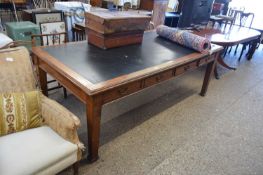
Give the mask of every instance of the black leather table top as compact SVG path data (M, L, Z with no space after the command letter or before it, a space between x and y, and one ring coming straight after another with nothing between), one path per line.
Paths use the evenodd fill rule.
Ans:
M70 44L53 47L47 47L43 49L55 58L80 75L85 78L92 83L95 84L115 78L123 75L128 74L164 63L190 54L196 51L189 49L157 36L156 32L148 32L144 34L143 44L125 46L123 47L104 50L91 45L86 42Z

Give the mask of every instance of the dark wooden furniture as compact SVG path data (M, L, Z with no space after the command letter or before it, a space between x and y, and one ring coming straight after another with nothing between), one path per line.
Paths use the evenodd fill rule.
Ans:
M9 10L11 12L11 16L9 16L14 18L12 19L14 19L18 22L19 21L17 11L21 11L22 9L26 9L26 5L28 1L26 0L0 0L0 11L3 9L4 10ZM0 12L0 18L1 18L2 14L2 12ZM11 18L10 19L11 22Z
M230 27L228 25L227 30L225 27L220 29L209 28L203 29L199 31L194 31L195 34L208 38L211 42L211 43L219 45L224 47L225 48L248 42L251 43L251 47L248 53L247 58L249 60L251 60L255 51L261 35L258 31L251 29L243 27L236 26ZM218 59L218 63L225 67L226 68L233 70L237 69L232 67L231 67L226 64L221 56ZM217 68L215 68L215 75L218 80L219 76L217 72Z
M248 12L242 12L240 15L240 23L239 25L243 27L247 27L251 28L252 24L253 24L254 18L255 17L254 13ZM250 22L249 20L250 18ZM247 25L248 24L250 25Z
M67 42L67 33L65 32L61 32L63 33L47 34L43 34L33 35L31 36L32 40L32 46L37 46L39 43L40 41L40 45L44 45L42 44L45 43L48 45L46 46L51 46L55 44L56 42L54 41L58 40L60 45ZM57 86L52 86L54 87L47 88L47 92L50 91L61 88L63 89L64 98L67 98L67 91L65 87L61 86L60 82L59 84L58 82ZM48 81L47 80L47 84L49 84L57 82L57 81L53 79ZM53 37L52 38L50 41L49 37ZM62 38L61 40L62 36L64 36L63 39Z
M203 97L207 91L211 75L220 52L223 48L214 44L210 53L198 53L194 51L157 36L156 32L146 32L142 44L126 46L107 50L103 50L85 42L81 42L52 47L33 47L33 58L38 69L41 87L45 95L47 95L47 82L46 73L50 74L84 103L86 104L87 112L88 140L88 160L92 162L98 160L98 153L100 133L100 122L102 105L134 93L167 80L204 65L207 65L202 88L200 93Z
M86 29L85 24L86 23L75 23L75 27L76 27L80 29L85 31L85 27Z
M220 15L222 14L216 15L212 15L210 18L211 23L212 21L212 25L214 28L215 23L218 22L220 26L220 28L222 24L225 23L225 29L230 23L230 27L231 29L232 25L234 25L236 20L238 16L240 16L241 13L243 13L243 10L238 10L230 8L228 11L227 15Z
M85 23L75 23L75 25L72 29L73 35L73 41L78 41L87 40Z
M88 42L100 48L105 49L127 45L134 44L138 44L142 42L143 34L145 30L149 24L151 17L143 14L138 13L134 13L134 11L117 11L113 12L109 11L102 12L98 12L89 12L85 13L86 24L87 30L87 34Z
M63 12L61 10L57 10L45 8L40 8L36 9L31 9L23 10L22 13L22 17L23 21L30 21L37 24L45 22L52 22L59 21L63 21Z
M147 10L152 11L153 9L154 4L154 0L140 0L140 9L145 10Z
M152 11L150 10L154 10L153 9L154 0L140 0L140 9ZM103 0L90 0L91 5L93 6L102 7Z
M100 7L102 7L102 0L90 0L90 4L93 6Z
M214 2L212 8L212 9L211 15L217 15L222 14L224 5L223 3L218 3Z
M165 20L164 25L171 27L177 27L180 16L181 15L176 12L166 12L165 15Z
M221 27L221 25L224 21L224 19L216 16L215 15L211 15L209 20L212 24L212 27L214 27L217 22Z
M16 4L25 4L28 2L25 0L14 0L12 1ZM10 3L10 0L1 0L0 4L1 3Z
M40 39L40 44L43 45L45 45L42 43L46 43L47 46L51 46L56 44L56 42L57 40L59 44L63 44L67 42L67 34L66 32L62 32L60 33L44 34L35 34L31 35L32 40L32 44L33 46L37 46L38 39L39 41ZM50 39L51 37L51 41ZM65 37L62 37L63 36Z
M168 0L140 0L140 3L139 10L142 10L153 11L151 24L150 25L148 28L151 29L156 27L159 25L164 24L165 17L165 13L167 8ZM102 7L102 0L91 0L91 5L93 6ZM180 3L179 8L179 13L182 5L182 0L179 0Z
M37 10L35 9L29 9L31 10L27 9L26 10L22 10L22 12L21 16L23 21L29 21L33 22L32 13L34 10ZM45 8L43 8L43 10L48 10Z
M259 31L261 33L261 37L258 43L257 49L261 43L262 45L263 43L263 22L261 23L255 23L257 24L252 26L254 27L251 27L255 30Z
M240 15L240 22L239 26L244 27L252 28L251 27L254 20L254 13L250 13L242 12ZM240 61L244 51L245 51L247 47L251 48L252 47L252 43L250 42L245 42L247 43L243 43L242 49L238 60ZM239 43L236 47L235 52L236 55L237 51L237 50L239 46ZM231 48L230 51L228 52L231 52ZM251 19L250 17L251 15Z
M76 25L72 27L73 42L74 41L81 41L86 40L86 36L85 29L83 30L84 29L77 27Z

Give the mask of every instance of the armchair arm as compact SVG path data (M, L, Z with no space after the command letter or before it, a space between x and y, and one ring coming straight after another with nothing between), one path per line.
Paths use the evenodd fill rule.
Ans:
M30 45L31 47L32 43L31 41L27 41L17 40L18 41L13 41L9 43L8 43L5 45L1 47L0 48L1 49L5 49L15 47L26 45Z
M84 146L79 140L77 132L77 129L80 125L80 120L73 114L61 105L59 104L55 101L50 99L43 95L41 96L42 110L42 116L44 119L44 124L48 125L50 127L66 140L74 144L78 145L79 150L78 155L78 160L82 159L81 158L82 151L80 150L84 150Z

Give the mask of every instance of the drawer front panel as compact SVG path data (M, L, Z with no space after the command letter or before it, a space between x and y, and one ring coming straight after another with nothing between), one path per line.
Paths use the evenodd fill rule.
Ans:
M142 90L141 82L139 81L135 81L137 82L130 83L126 85L124 85L122 86L109 91L110 92L105 93L103 97L104 100L102 100L106 103L125 96L131 94L140 90L141 88Z
M154 85L160 83L164 81L172 78L176 76L184 73L190 70L196 69L198 67L202 65L204 65L214 60L214 56L210 56L212 57L206 57L180 66L176 68L172 68L163 72L159 73L143 79L135 81L120 87L117 87L104 93L103 98L104 103L106 103L120 98L139 91L143 89Z
M145 79L145 82L144 87L148 87L163 81L170 79L172 76L173 78L173 70L169 70L164 72L163 72L159 74L155 75Z
M194 62L189 63L181 66L177 68L176 69L175 75L179 75L184 73L188 71L189 70L190 70L194 69L198 67L197 62L198 61L194 61Z

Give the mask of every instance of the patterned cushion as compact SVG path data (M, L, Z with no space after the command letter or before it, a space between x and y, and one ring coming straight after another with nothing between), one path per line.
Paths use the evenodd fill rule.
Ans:
M0 94L0 136L25 130L31 128L33 128L41 126L43 121L42 122L41 111L40 96L40 92L38 91L30 91L32 92L20 93L6 93Z

